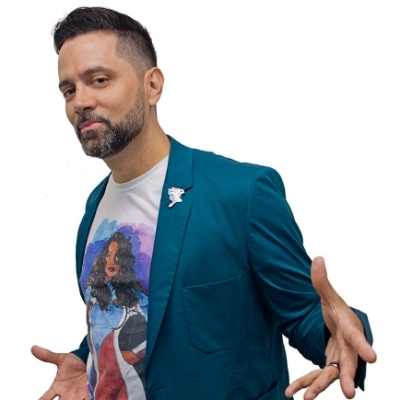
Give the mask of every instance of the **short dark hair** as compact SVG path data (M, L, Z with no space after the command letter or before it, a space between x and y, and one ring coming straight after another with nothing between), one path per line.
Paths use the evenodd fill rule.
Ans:
M136 71L141 77L147 69L157 66L157 56L149 33L145 27L137 21L126 15L110 9L101 7L81 7L74 10L56 24L53 31L54 43L55 49L58 55L61 48L65 41L79 35L97 31L113 32L118 36L117 54L125 59L132 64Z

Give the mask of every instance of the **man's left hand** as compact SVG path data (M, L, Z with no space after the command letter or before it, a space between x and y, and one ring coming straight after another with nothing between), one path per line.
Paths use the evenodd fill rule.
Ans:
M369 363L375 362L377 357L375 352L365 338L363 326L358 317L332 287L328 279L324 259L319 256L312 261L311 272L312 283L320 297L323 316L325 323L331 334L326 349L326 368L313 371L290 384L285 391L286 397L291 397L301 389L308 388L304 395L304 400L312 400L336 380L340 379L341 388L346 398L352 399L355 395L354 379L358 363L358 357ZM331 363L337 364L332 366L328 366Z

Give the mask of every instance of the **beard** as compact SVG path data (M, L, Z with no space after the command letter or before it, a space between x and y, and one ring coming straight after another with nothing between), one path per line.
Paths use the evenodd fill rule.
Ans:
M139 135L143 128L145 121L144 98L144 91L142 85L138 90L135 100L134 105L123 118L121 122L116 123L112 123L108 117L91 112L83 112L78 118L75 124L75 129L77 136L86 155L102 159L118 154ZM79 126L87 120L94 120L104 122L106 129L103 131L90 130L82 133Z

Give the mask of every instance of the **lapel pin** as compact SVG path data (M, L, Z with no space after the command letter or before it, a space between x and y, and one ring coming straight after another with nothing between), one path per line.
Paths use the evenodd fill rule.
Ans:
M171 200L171 204L170 202L169 207L172 207L175 203L182 202L181 196L186 192L182 189L173 187L171 188L169 188L168 191L169 199Z

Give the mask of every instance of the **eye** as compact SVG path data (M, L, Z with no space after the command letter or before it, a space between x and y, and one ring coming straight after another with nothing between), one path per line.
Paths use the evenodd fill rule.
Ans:
M108 79L106 77L102 76L101 77L97 77L93 79L92 83L97 86L103 86L107 83Z
M68 98L70 96L74 93L75 93L75 88L69 88L67 89L62 91L62 94L64 98Z

